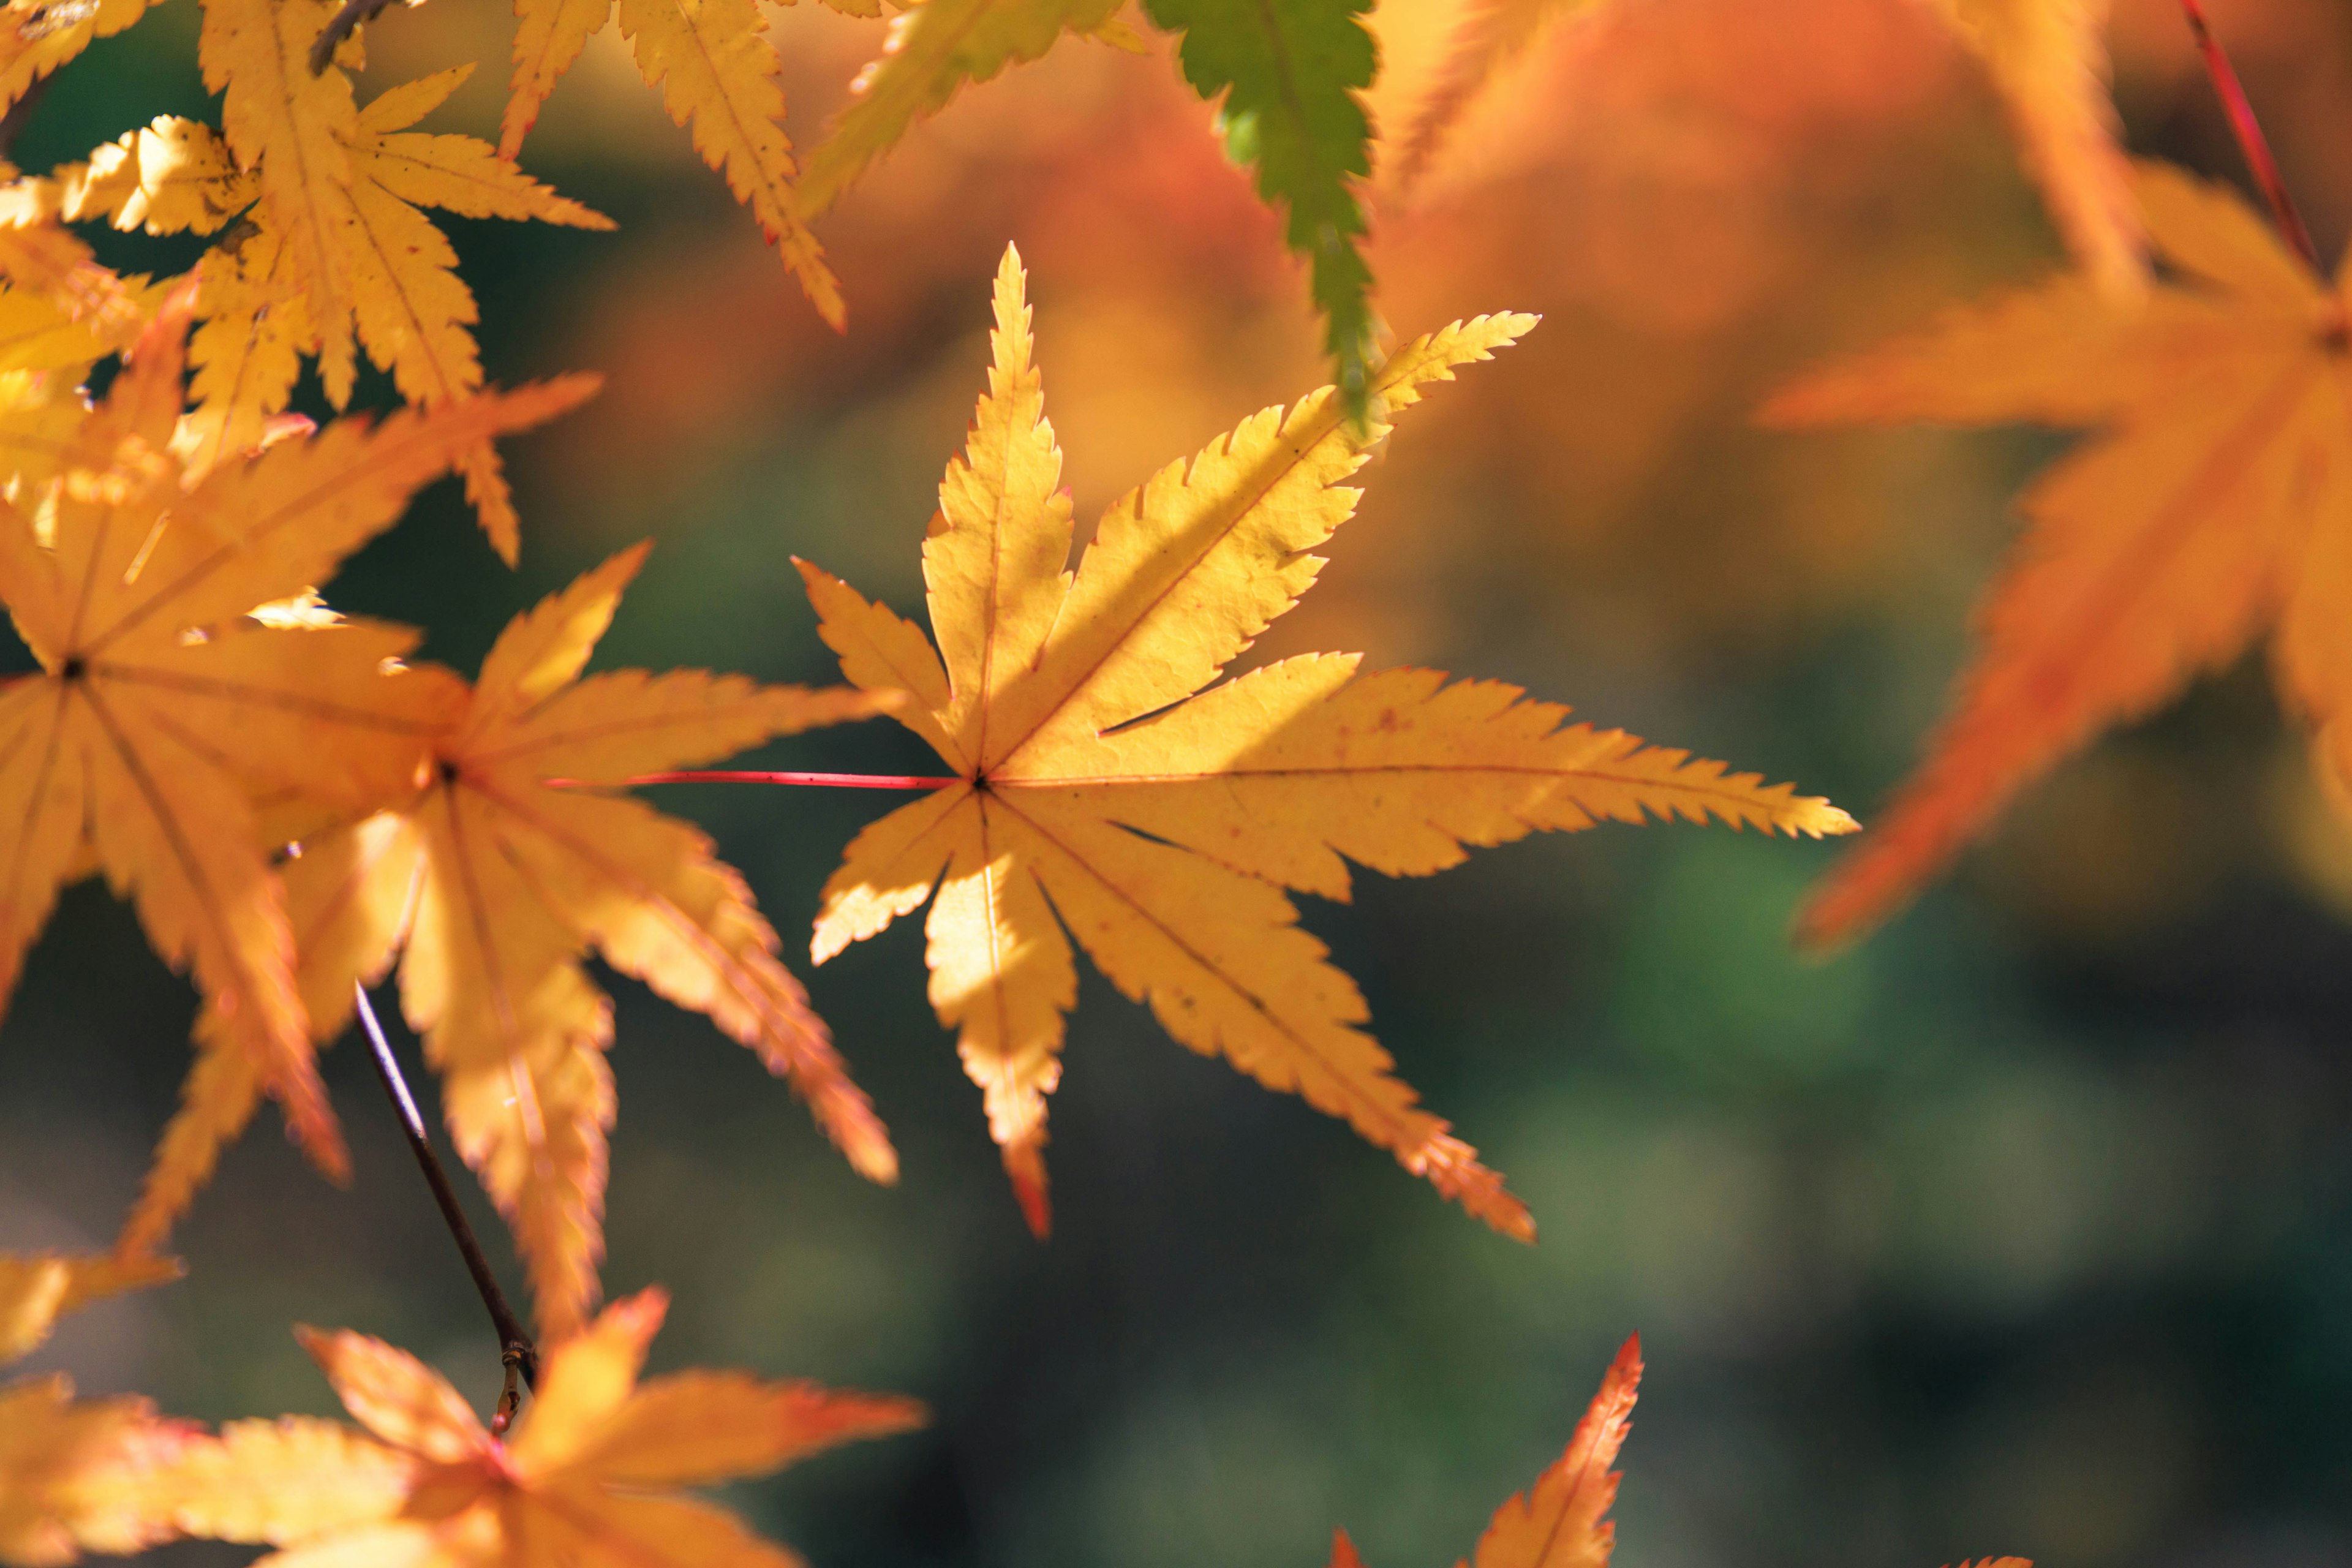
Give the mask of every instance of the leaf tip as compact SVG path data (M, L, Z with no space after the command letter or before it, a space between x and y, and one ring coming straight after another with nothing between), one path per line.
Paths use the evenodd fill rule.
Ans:
M1051 1210L1047 1175L1040 1145L1033 1140L1006 1145L1003 1151L1003 1163L1013 1185L1024 1219L1034 1237L1041 1243L1051 1238Z

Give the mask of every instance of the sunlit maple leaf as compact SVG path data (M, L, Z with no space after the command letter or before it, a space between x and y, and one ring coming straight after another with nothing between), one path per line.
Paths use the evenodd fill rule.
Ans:
M39 80L81 54L93 41L121 32L139 21L156 0L12 0L0 9L0 107L15 104Z
M330 1172L342 1167L341 1142L313 1069L282 899L247 794L284 784L361 813L404 790L452 694L446 684L395 667L416 637L404 628L354 622L330 631L275 630L247 613L326 578L343 556L396 520L409 495L481 439L538 423L583 399L594 384L584 377L396 416L373 430L352 420L188 479L170 444L179 417L190 293L184 287L143 336L101 404L84 411L48 484L0 508L0 595L40 669L0 683L0 1002L7 996L64 881L98 868L133 905L152 945L173 964L184 964L305 1147Z
M56 1374L0 1386L0 1563L16 1568L47 1568L76 1562L84 1550L120 1553L141 1550L170 1534L141 1496L146 1472L175 1457L192 1432L180 1424L158 1421L147 1401L133 1397L77 1403L69 1378ZM0 1255L0 1364L22 1356L46 1339L58 1318L101 1298L177 1277L177 1265L159 1260Z
M1349 858L1391 874L1428 874L1531 831L1681 816L1818 836L1853 826L1834 806L1612 731L1562 725L1567 711L1505 686L1410 668L1359 677L1352 656L1293 658L1203 691L1315 580L1319 545L1351 514L1357 493L1343 483L1367 459L1330 388L1258 414L1111 506L1075 572L1066 571L1074 532L1053 431L1045 419L1018 255L1008 248L995 288L994 364L962 458L950 465L922 555L938 652L918 628L811 566L801 566L830 644L856 685L901 700L893 715L932 745L959 778L865 829L824 889L813 947L820 963L935 898L928 921L930 998L984 1095L992 1130L1033 1226L1045 1229L1045 1119L1076 978L1067 931L1124 994L1145 1000L1177 1039L1339 1117L1497 1229L1531 1235L1526 1210L1402 1081L1368 1034L1363 997L1297 921L1285 888L1346 899ZM1372 379L1375 405L1394 414L1531 328L1533 317L1496 315L1449 327L1400 350Z
M467 79L469 65L392 88L352 114L272 153L267 141L255 153L194 121L166 116L28 186L36 202L70 221L104 218L121 229L213 234L245 220L206 263L192 351L198 405L184 441L197 469L257 444L267 422L289 405L305 353L319 353L330 402L342 407L352 388L352 332L411 404L436 407L475 394L485 381L471 328L478 310L446 238L421 209L606 229L611 220L541 185L475 138L409 131ZM518 519L496 452L487 441L459 460L468 493L498 552L511 564L519 549ZM265 157L313 156L322 136L344 172L331 193L313 192L308 206L272 195ZM334 7L317 5L310 21L320 26Z
M897 1160L879 1121L850 1079L741 879L693 826L600 789L637 774L737 752L770 738L875 712L876 700L848 688L812 690L695 671L579 674L644 556L644 546L625 552L515 620L488 654L472 696L432 732L425 787L398 807L305 842L284 873L299 962L296 978L318 1037L331 1039L351 1020L353 982L379 980L401 951L403 1006L440 1074L450 1131L517 1234L548 1332L573 1331L595 1301L608 1131L614 1121L610 1003L582 968L589 950L678 1005L700 1011L791 1082L859 1172L894 1181ZM199 1062L124 1241L134 1249L154 1246L253 1110L259 1084L243 1055L213 1048Z
M1799 918L1803 941L1830 943L1862 931L1905 904L2032 781L2106 729L2166 702L2197 673L2228 664L2269 628L2281 692L2319 729L2319 748L2344 777L2352 771L2352 335L2347 328L2352 274L2322 279L2233 195L2161 164L2144 164L2135 182L2152 240L2177 274L2135 311L2112 303L2082 281L2064 277L1952 313L1922 334L1812 372L1777 395L1763 416L1784 426L1933 420L1973 424L2027 421L2097 432L2034 484L2019 501L2030 531L1979 614L1979 650L1927 755L1868 841L1833 871Z
M0 185L0 277L18 292L51 300L68 319L121 335L125 343L146 320L131 289L113 271L97 263L88 245L58 224L53 207L18 184ZM15 168L0 161L0 179L14 179Z
M85 310L57 292L14 284L0 284L0 495L22 504L40 495L68 461L89 415L82 384L98 363L130 347L165 293L165 287L133 279L124 282L121 310Z
M667 1309L665 1295L652 1289L611 1307L584 1332L556 1346L546 1358L537 1396L508 1439L494 1437L446 1380L402 1351L352 1331L300 1333L359 1427L304 1416L229 1423L216 1437L198 1437L151 1483L153 1507L188 1534L281 1547L260 1562L285 1568L333 1562L404 1568L791 1568L797 1556L751 1533L735 1516L679 1490L774 1471L837 1443L904 1432L925 1419L914 1401L761 1380L742 1372L688 1371L638 1383L641 1364Z
M757 0L618 0L619 23L646 84L659 89L673 121L689 129L693 143L709 166L723 174L734 197L752 213L823 318L838 330L846 321L841 291L800 211L792 144L781 126L785 99L776 80L782 60L766 38ZM518 22L509 100L501 122L499 153L514 158L555 84L614 13L614 0L514 0ZM867 17L880 14L880 0L829 0L835 8Z
M2118 144L2119 126L2110 92L2104 33L2110 0L1928 0L1931 6L1980 59L1998 90L2029 166L2075 258L2102 288L2123 300L2135 298L2147 284L2143 237L2128 187L2126 160ZM1599 11L1606 0L1471 0L1445 61L1416 111L1391 175L1400 190L1409 190L1434 163L1467 110L1492 81L1559 25Z

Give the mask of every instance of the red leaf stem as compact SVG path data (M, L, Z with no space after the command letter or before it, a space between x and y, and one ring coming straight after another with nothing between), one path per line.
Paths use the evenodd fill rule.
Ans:
M913 791L935 789L965 782L959 776L886 775L812 772L688 770L643 774L622 781L629 785L688 783L751 783L774 784ZM551 787L592 787L588 781L559 778L541 781Z
M2269 204L2279 229L2314 270L2324 277L2326 269L2304 220L2287 191L2277 164L2251 103L2230 60L2211 31L2200 0L2180 0L2184 14L2253 177Z

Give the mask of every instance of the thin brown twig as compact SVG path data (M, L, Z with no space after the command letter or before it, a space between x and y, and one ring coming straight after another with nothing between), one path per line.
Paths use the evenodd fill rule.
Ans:
M25 126L55 79L55 72L37 77L5 112L0 114L0 162L7 159Z
M493 1429L503 1433L520 1400L513 1384L519 1374L523 1385L535 1391L539 1359L534 1342L506 1300L425 1131L425 1125L362 984L354 983L358 1014L369 1040L377 1073L401 1122L405 1136L501 1341L501 1359L509 1372L499 1400Z
M313 43L309 58L310 69L314 76L323 74L342 41L393 4L394 0L346 0Z
M2200 0L2180 0L2188 24L2253 178L2268 202L2279 230L2315 272L2324 275L2326 270L2306 226L2285 186L2284 179L2249 99L2227 55L2212 33Z

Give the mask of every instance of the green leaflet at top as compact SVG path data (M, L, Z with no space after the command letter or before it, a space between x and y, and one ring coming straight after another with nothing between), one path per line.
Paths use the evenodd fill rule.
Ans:
M1370 8L1369 0L1142 0L1155 25L1183 36L1180 57L1187 81L1206 99L1225 94L1221 121L1231 156L1255 169L1259 194L1287 207L1286 243L1310 262L1312 296L1328 321L1327 341L1336 363L1338 384L1353 420L1364 419L1372 322L1369 300L1370 274L1359 247L1367 225L1352 183L1369 174L1370 121L1356 90L1370 86L1379 66L1375 42L1357 19Z

